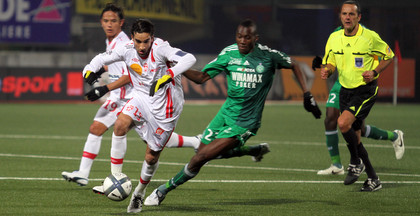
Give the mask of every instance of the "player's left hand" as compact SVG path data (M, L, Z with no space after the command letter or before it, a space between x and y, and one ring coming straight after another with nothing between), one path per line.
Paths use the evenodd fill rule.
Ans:
M154 95L159 89L164 87L167 84L173 81L172 77L169 75L165 75L161 77L161 78L154 82L150 88L149 96L154 96Z
M106 94L109 90L107 86L105 85L103 86L97 87L91 90L85 94L85 99L92 101L94 101L100 98Z
M318 119L320 118L322 113L321 112L315 100L310 92L309 91L304 93L304 107L308 112L312 112L312 113L316 119Z

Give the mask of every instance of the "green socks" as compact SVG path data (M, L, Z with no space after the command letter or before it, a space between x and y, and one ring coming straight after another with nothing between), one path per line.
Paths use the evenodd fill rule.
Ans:
M159 190L162 194L166 194L170 191L181 185L191 179L195 177L198 173L190 172L192 171L188 170L188 164L186 164L180 172L179 172L165 184L159 186L157 190Z
M398 134L392 131L389 131L378 128L372 125L366 125L366 130L365 137L374 139L379 140L389 140L394 141L398 138Z
M340 153L339 155L338 138L338 131L337 130L333 131L325 131L327 148L328 149L331 159L332 163L336 166L340 168L342 167L341 162Z
M219 159L225 159L235 157L240 157L246 155L248 155L255 156L259 154L261 149L260 145L256 145L252 146L242 145L244 146L235 147L234 149L230 150L226 153L216 158Z

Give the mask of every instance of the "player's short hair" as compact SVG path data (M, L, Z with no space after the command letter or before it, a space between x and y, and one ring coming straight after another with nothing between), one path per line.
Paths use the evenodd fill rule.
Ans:
M344 4L348 4L355 5L357 8L357 12L360 16L361 12L361 7L359 3L357 1L353 0L347 0L342 3L341 7L340 11L341 10Z
M117 5L113 3L107 3L105 7L102 11L100 18L102 19L104 13L108 11L111 11L116 13L120 19L120 20L124 19L124 16L123 9Z
M133 35L136 33L148 33L151 35L149 36L154 36L154 25L150 20L146 19L138 19L132 24L131 33Z
M238 27L240 26L248 28L253 28L254 30L254 34L257 34L257 26L254 20L250 19L246 19L242 21L241 22Z

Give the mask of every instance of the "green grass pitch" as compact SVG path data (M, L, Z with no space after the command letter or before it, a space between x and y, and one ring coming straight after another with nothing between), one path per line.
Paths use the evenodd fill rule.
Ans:
M396 106L376 103L366 122L388 130L401 129L405 134L406 153L401 160L396 160L392 146L390 141L381 141L361 138L369 153L370 158L383 184L383 189L372 193L359 192L367 174L363 174L357 183L347 186L343 185L344 176L316 176L317 170L326 168L331 164L325 143L323 120L325 116L317 120L299 104L279 103L266 104L261 128L256 136L250 139L247 144L254 145L263 142L269 143L272 151L259 163L253 162L250 157L235 158L212 161L202 169L198 176L170 193L162 204L156 207L144 206L141 215L343 215L420 215L420 105L403 104ZM110 171L110 162L109 157L111 138L111 130L104 135L100 153L93 165L89 184L85 187L64 181L60 172L77 170L88 130L99 104L14 104L2 103L0 107L0 169L0 215L125 215L129 199L119 202L112 201L91 191L92 187L100 184ZM180 134L193 136L200 133L206 126L219 109L220 104L195 104L187 103L175 131ZM195 152L189 148L180 149L168 148L162 152L159 168L148 188L147 195L155 188L177 173ZM144 155L145 145L132 130L128 136L128 151L125 158L123 171L133 180L133 187L137 185ZM340 134L340 152L343 163L347 164L349 160L349 153ZM321 110L325 113L325 106L321 105Z

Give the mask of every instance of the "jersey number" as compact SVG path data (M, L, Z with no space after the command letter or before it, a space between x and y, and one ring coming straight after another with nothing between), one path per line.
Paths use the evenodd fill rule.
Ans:
M328 103L334 104L335 103L336 95L337 94L331 93L330 96L330 100L329 98Z
M111 112L115 111L118 106L116 103L111 101L112 100L107 100L106 105L103 107Z

